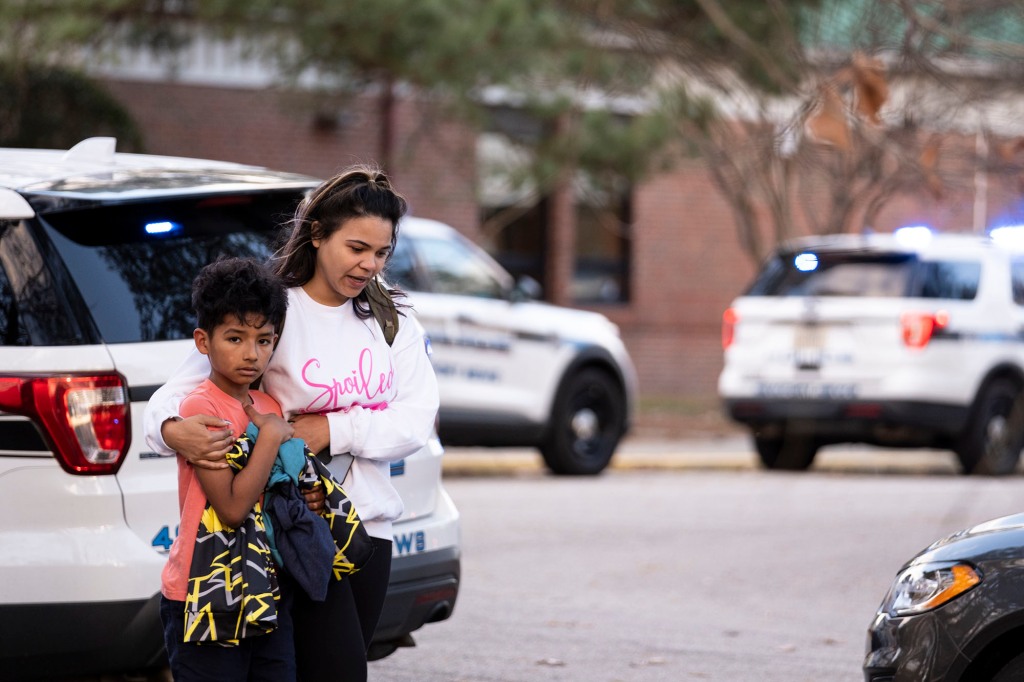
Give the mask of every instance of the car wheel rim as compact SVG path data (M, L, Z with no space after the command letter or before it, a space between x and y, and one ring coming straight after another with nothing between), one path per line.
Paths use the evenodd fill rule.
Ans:
M598 436L600 428L600 421L598 415L593 409L587 408L582 408L573 415L571 422L571 427L575 441L584 443L592 441Z
M994 443L999 443L1006 440L1010 430L1010 424L1005 416L999 415L994 415L988 422L988 441Z
M987 425L987 440L991 448L1001 448L1006 446L1009 433L1008 421L1006 417L1001 415L994 415Z

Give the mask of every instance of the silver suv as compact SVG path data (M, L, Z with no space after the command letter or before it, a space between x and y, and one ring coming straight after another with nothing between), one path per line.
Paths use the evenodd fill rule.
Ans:
M1016 251L1020 229L1004 228L990 236L938 235L925 228L909 228L890 235L846 235L801 240L784 245L771 257L747 291L723 315L724 368L719 378L719 392L729 417L750 428L758 455L766 468L800 470L810 466L819 448L833 443L861 442L892 447L928 447L954 450L965 473L1000 475L1015 471L1024 439L1020 396L1024 387L1024 252Z
M157 606L161 572L178 523L176 461L149 451L140 430L146 401L193 346L189 296L191 280L200 267L223 254L267 257L284 221L316 179L221 162L115 153L113 139L87 140L68 152L0 149L0 577L0 678L52 679L64 675L140 670L162 665L163 645ZM409 642L409 632L451 615L460 585L459 514L441 483L442 448L436 438L423 450L392 466L392 476L405 504L405 514L394 526L394 559L389 592L371 655L378 658Z

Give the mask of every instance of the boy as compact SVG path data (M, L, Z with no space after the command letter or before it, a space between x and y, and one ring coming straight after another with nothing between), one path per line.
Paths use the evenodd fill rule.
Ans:
M193 283L192 304L199 320L193 335L197 349L210 359L211 375L184 399L179 410L182 417L198 414L214 415L229 422L235 439L243 434L250 420L258 429L258 436L248 452L237 446L229 456L233 468L211 469L195 468L178 456L180 527L162 575L161 617L172 674L177 682L196 680L295 680L295 659L288 590L281 592L266 540L260 500L280 446L292 437L292 426L282 418L279 404L272 397L250 388L265 372L283 322L288 299L283 283L264 266L250 259L221 259L203 268Z

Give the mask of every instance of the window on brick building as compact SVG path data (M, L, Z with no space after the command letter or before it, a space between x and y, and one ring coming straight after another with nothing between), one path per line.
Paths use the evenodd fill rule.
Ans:
M587 191L581 196L577 191L576 216L577 229L575 269L572 288L574 301L580 303L613 303L626 302L630 299L629 282L631 206L630 197L630 188L627 186L617 191Z
M528 131L529 127L504 110L503 116L509 120L503 127L504 132L485 132L478 140L479 198L485 246L492 256L515 276L530 276L547 289L545 269L549 214L549 198L539 194L529 182L520 180L528 158L522 147L517 147L511 140L516 131ZM597 188L579 177L574 184L576 215L576 248L571 294L573 301L580 304L622 303L630 301L631 223L631 186L625 183L611 190Z
M482 219L485 232L489 237L486 247L490 254L507 270L517 278L527 276L537 281L545 291L547 287L545 271L546 243L546 226L547 200L541 199L526 207L511 205L482 205Z

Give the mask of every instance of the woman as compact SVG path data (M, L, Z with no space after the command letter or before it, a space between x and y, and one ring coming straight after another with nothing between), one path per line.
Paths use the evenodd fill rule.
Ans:
M405 309L392 345L388 344L369 308L366 289L383 268L397 241L399 221L407 205L380 170L355 166L322 183L297 207L288 241L271 261L289 287L287 320L260 387L278 401L301 439L315 452L328 451L333 457L327 466L349 494L375 546L373 558L360 572L332 583L325 602L312 602L298 589L293 613L299 678L305 680L366 680L366 652L380 615L390 576L392 524L402 513L402 502L390 481L390 464L417 451L429 439L438 407L437 383L426 351L424 331ZM176 451L197 466L215 466L232 441L221 420L203 414L182 421L176 414L180 399L210 373L205 357L194 352L150 401L145 416L146 437L152 448L166 453Z

